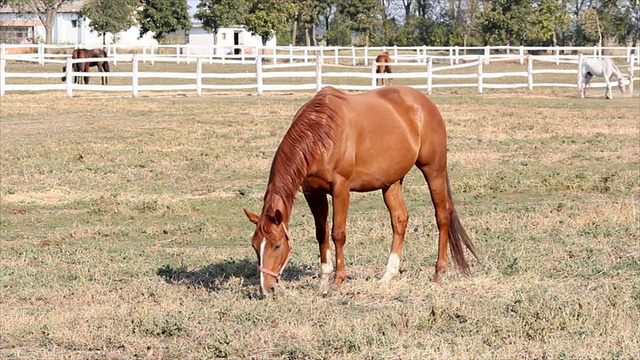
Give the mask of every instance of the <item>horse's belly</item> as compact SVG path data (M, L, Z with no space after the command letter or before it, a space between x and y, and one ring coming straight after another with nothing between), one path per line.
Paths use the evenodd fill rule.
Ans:
M413 156L401 159L389 159L379 158L380 161L376 162L357 163L349 179L351 191L356 191L363 192L376 190L386 188L400 180L410 171L414 163Z

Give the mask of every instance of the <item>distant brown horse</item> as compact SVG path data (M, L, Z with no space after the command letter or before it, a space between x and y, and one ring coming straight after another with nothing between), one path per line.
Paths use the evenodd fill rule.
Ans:
M389 56L389 51L385 51L378 55L375 60L378 64L376 69L376 73L392 73L391 66L384 63L390 63L391 59ZM376 85L378 85L378 81L380 81L382 86L386 85L385 84L385 79L376 79ZM387 84L392 85L392 80L390 77Z
M439 233L438 254L433 281L438 281L447 263L447 248L448 244L454 262L463 273L470 274L470 266L465 258L464 246L476 257L476 250L460 221L452 200L447 171L447 136L443 119L435 104L420 91L409 87L395 86L352 95L328 86L298 110L273 159L261 215L244 210L250 221L257 225L252 238L252 245L258 257L261 293L266 295L274 292L282 273L292 254L292 240L288 230L292 208L297 192L301 187L314 219L321 260L321 288L330 295L339 293L339 287L346 278L344 250L350 191L363 192L382 190L383 199L389 211L393 233L393 240L387 266L381 281L386 283L399 274L403 243L408 221L408 215L402 193L402 183L405 176L414 165L421 171L429 187ZM334 281L330 288L328 278L333 271L330 256L328 219L329 208L327 194L333 197L333 217L331 235L335 248L336 271Z
M97 67L100 72L110 72L109 64L108 61L95 61L91 62L81 62L73 64L73 72L84 72L88 74L90 67ZM88 50L86 49L75 49L72 53L72 59L106 58L107 54L105 50L99 49ZM102 79L102 85L108 85L108 78L103 76ZM82 77L74 77L74 83L81 83ZM84 76L84 83L89 85L89 76ZM62 82L66 81L66 75L62 77ZM62 71L66 73L66 66L64 66Z

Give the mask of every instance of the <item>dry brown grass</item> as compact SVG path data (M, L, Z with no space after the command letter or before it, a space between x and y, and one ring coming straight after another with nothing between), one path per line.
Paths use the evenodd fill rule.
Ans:
M390 244L389 218L379 193L354 194L350 211L346 255L349 277L339 299L324 299L318 291L318 257L311 217L302 200L296 203L290 228L297 248L285 276L286 291L266 301L257 297L255 257L248 243L252 229L240 209L259 210L271 159L295 112L312 94L272 94L262 97L239 94L143 94L139 98L83 92L73 99L57 93L11 94L0 99L1 184L0 235L0 357L25 359L236 358L277 359L423 359L427 358L630 359L640 355L640 233L638 203L640 188L640 104L637 97L618 96L612 101L577 98L577 91L538 91L530 92L440 92L433 96L447 120L450 143L450 171L454 195L464 223L484 256L469 279L449 270L442 285L432 284L436 231L428 192L419 172L411 172L405 181L405 195L411 216L401 277L385 289L375 282L384 270Z

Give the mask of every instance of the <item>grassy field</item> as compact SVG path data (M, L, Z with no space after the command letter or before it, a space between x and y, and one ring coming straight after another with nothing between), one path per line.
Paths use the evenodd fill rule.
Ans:
M272 157L296 110L313 95L309 93L272 93L263 97L238 93L217 93L195 98L192 94L142 93L137 99L126 95L81 92L72 99L61 93L10 94L0 99L1 186L0 235L0 359L207 359L211 358L312 359L640 359L640 215L640 100L614 92L615 100L603 100L601 88L588 91L592 99L582 100L575 89L526 92L439 91L433 96L448 124L451 187L463 222L481 252L483 261L473 263L474 276L463 277L450 268L439 286L430 282L436 257L437 232L427 187L415 169L405 179L405 196L411 217L400 278L384 289L376 281L384 271L391 241L388 215L379 192L352 196L345 252L349 276L338 299L323 299L318 288L319 260L312 219L301 198L294 207L290 231L297 248L284 276L285 291L268 299L259 298L255 256L249 241L254 228L244 216L242 207L259 212Z

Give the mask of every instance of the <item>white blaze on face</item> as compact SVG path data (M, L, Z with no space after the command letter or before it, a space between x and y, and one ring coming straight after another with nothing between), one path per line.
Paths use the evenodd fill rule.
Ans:
M266 238L263 238L263 239L260 246L260 267L263 268L264 266L264 252L266 245ZM264 272L260 271L260 285L263 292L264 294L265 292L264 279Z

